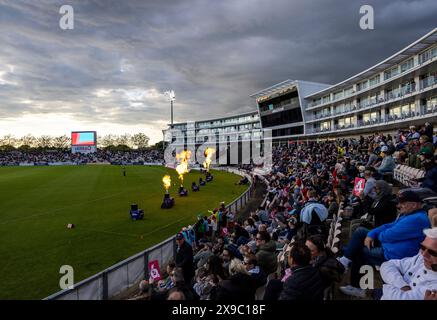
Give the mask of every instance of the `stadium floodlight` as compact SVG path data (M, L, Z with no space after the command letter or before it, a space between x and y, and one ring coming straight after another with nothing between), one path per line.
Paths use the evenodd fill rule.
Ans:
M166 91L165 90L164 95L166 95L171 103L171 125L173 128L173 102L175 99L175 94L173 90L168 90L170 91Z

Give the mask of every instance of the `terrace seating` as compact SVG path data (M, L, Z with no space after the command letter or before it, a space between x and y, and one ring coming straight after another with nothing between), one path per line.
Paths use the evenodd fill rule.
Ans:
M424 177L425 175L425 171L404 165L399 165L394 169L394 173L393 178L400 183L405 186L410 187L414 187L419 185L416 181L416 180Z

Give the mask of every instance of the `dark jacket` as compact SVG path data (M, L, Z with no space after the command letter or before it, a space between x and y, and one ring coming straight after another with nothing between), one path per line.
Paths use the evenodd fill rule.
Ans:
M279 297L279 300L290 300L313 301L323 301L323 293L324 289L322 280L318 270L313 267L314 266L308 265L310 266L298 267L292 267L292 274L285 282L283 288Z
M395 221L397 214L397 209L396 198L393 194L388 196L381 197L381 200L375 200L372 204L368 211L369 215L374 216L374 220L375 222L374 226L375 228L387 223Z
M183 271L185 282L185 283L189 285L195 273L194 263L193 258L193 254L192 247L186 242L184 242L182 246L179 248L177 250L175 261L177 267L181 267Z
M437 192L437 166L434 166L434 167L428 170L425 175L422 182L421 187L426 188L428 188L434 191L435 192Z
M253 279L249 275L240 273L236 273L225 280L220 281L216 288L215 296L212 298L215 300L228 300L249 301L255 299L255 292L256 290Z
M340 282L342 278L345 271L344 267L334 256L328 256L324 255L326 256L321 256L317 258L313 265L319 272L321 277L324 288L330 287L334 282Z
M265 274L269 275L277 270L277 264L276 245L274 241L269 241L259 247L259 249L256 254L257 260L258 260L258 264Z
M267 283L267 276L259 266L257 266L249 272L254 284L255 288L257 289Z

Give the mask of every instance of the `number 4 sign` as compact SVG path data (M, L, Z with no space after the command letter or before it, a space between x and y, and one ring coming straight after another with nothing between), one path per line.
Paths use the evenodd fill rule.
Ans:
M153 260L148 263L148 267L150 276L151 276L154 281L158 281L161 280L160 270L159 268L159 264L158 260Z
M355 178L353 193L356 196L360 196L361 193L364 189L366 180L362 178Z

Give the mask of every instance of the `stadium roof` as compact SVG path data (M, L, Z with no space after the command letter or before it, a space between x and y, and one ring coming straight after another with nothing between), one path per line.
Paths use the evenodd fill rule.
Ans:
M345 80L320 91L310 94L304 98L317 98L326 94L334 90L339 90L358 82L395 65L399 63L405 59L416 54L437 42L437 28L434 29L422 37L406 47L379 63L349 78Z
M275 93L276 92L290 87L294 85L296 85L297 82L298 81L289 79L284 81L267 88L259 91L251 95L250 96L250 97L257 98Z

